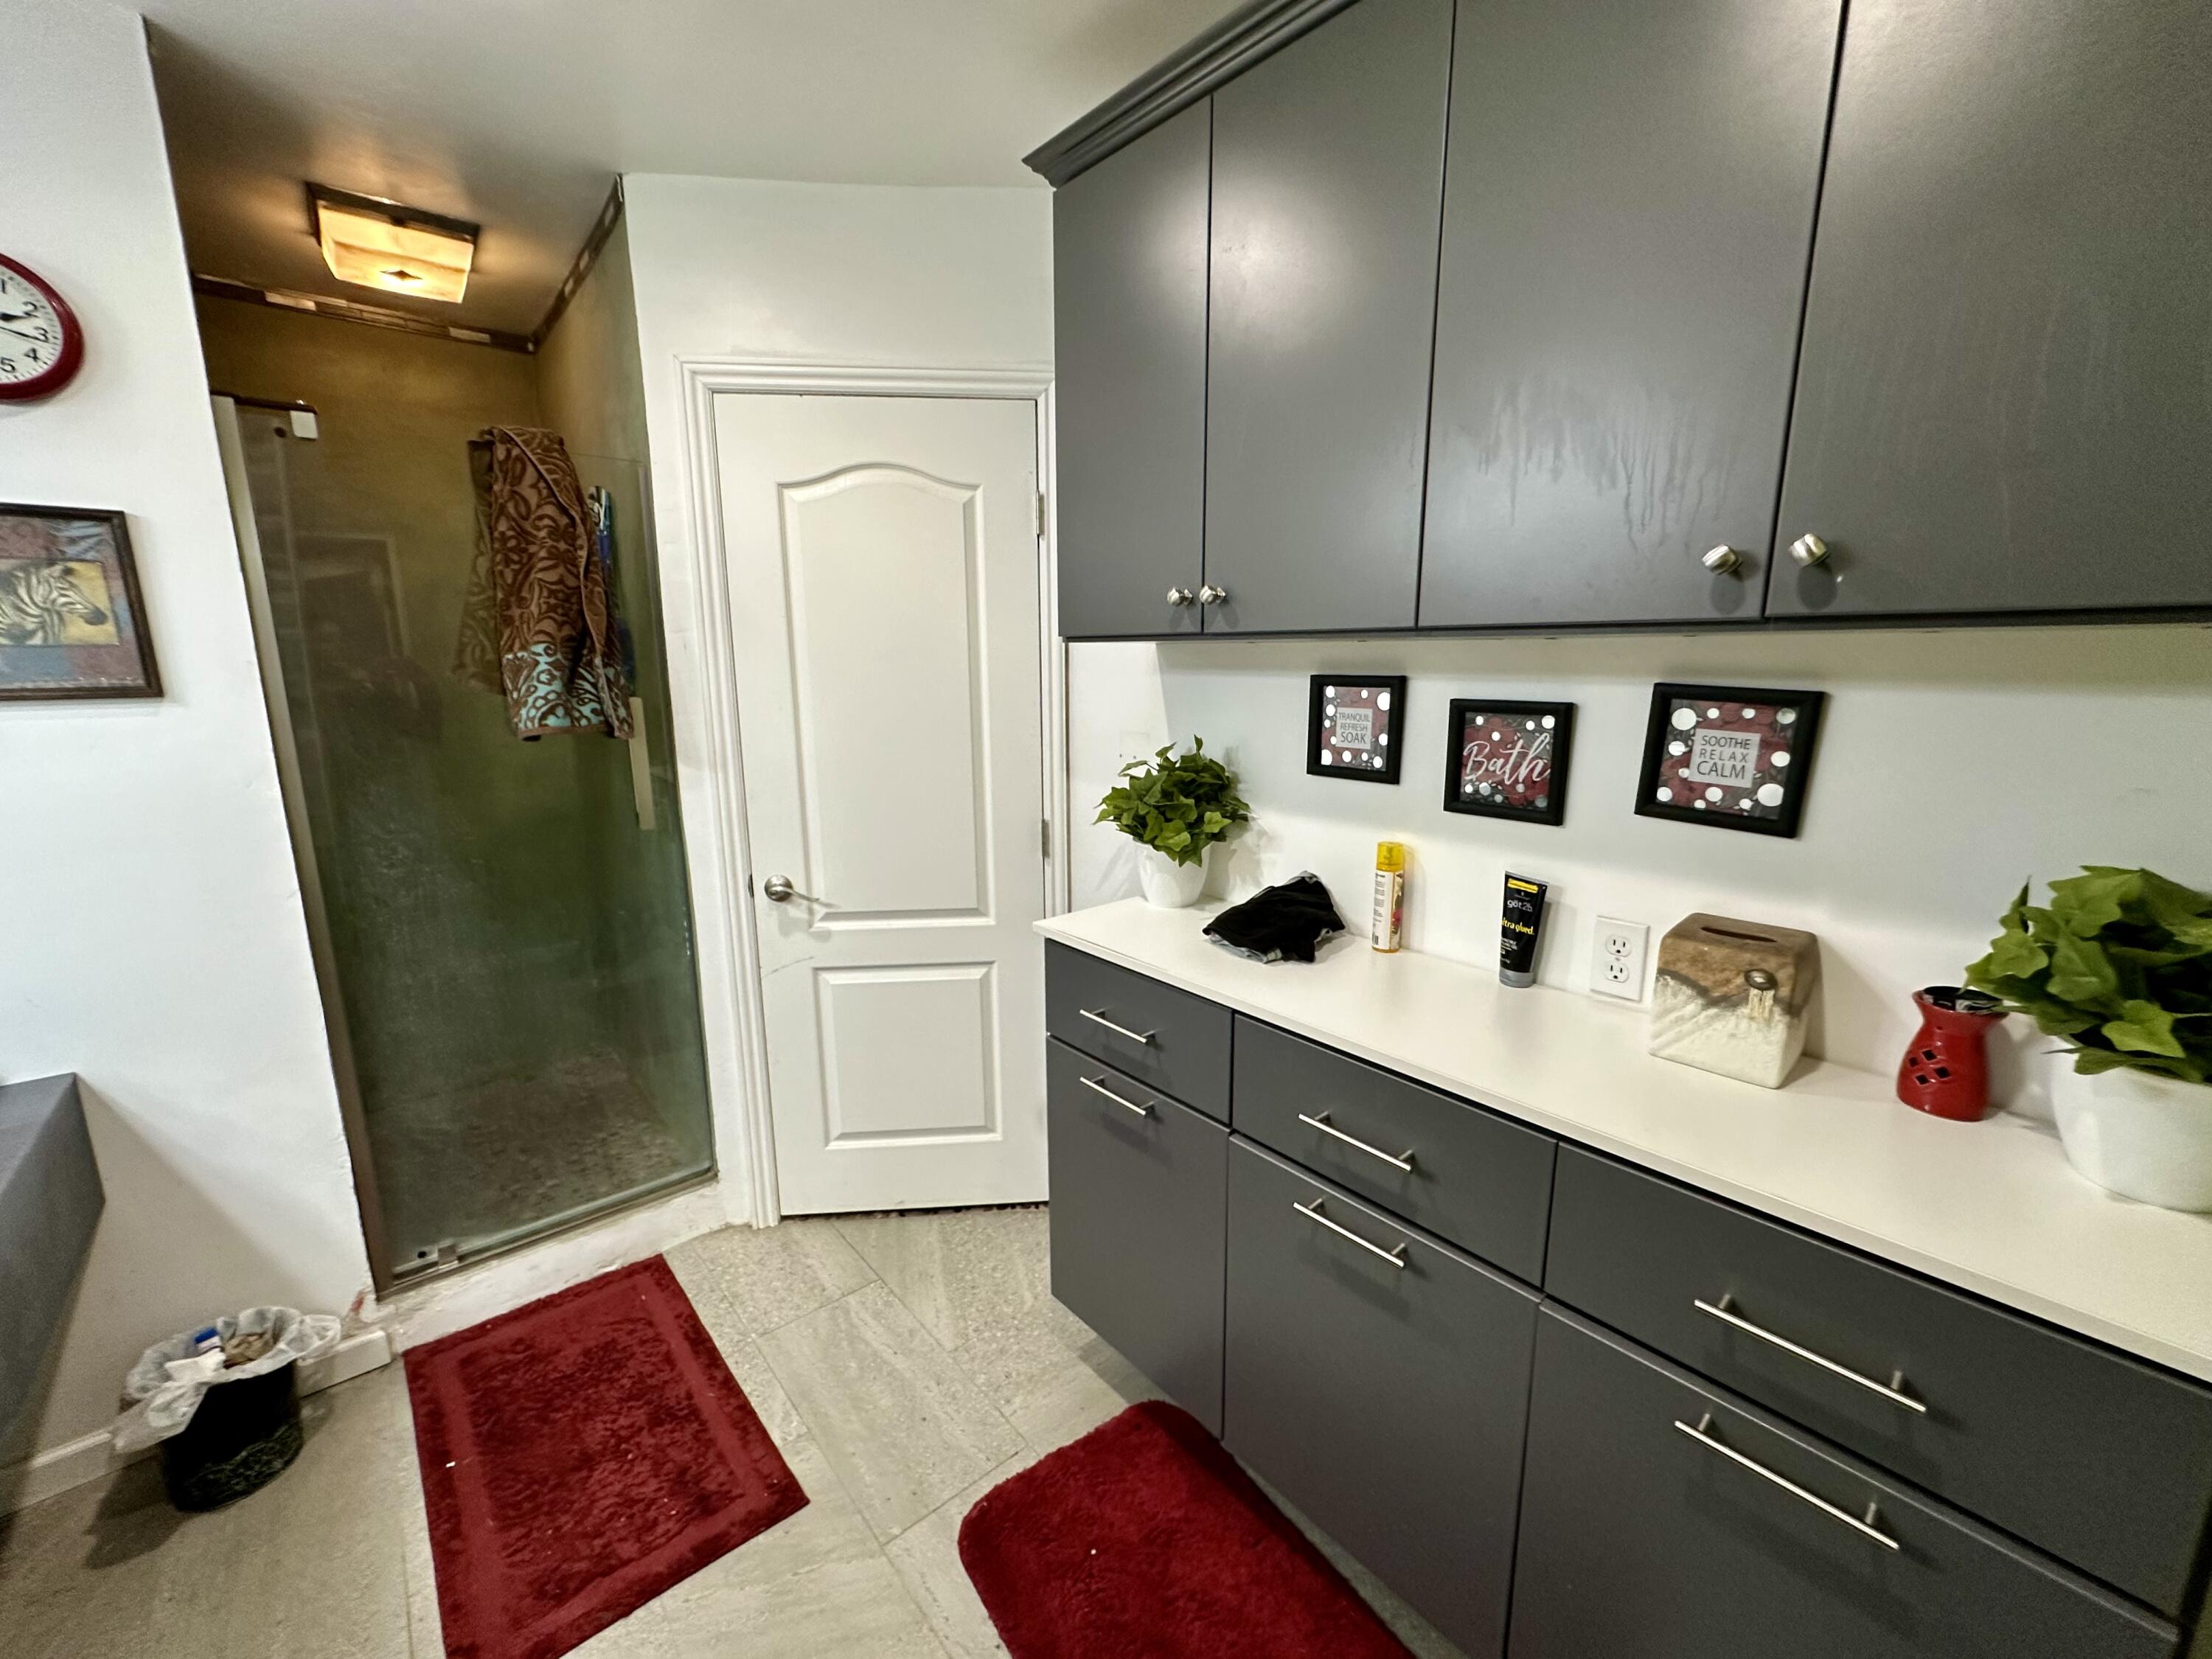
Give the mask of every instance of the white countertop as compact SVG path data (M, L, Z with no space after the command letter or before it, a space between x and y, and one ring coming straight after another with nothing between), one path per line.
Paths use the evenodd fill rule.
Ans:
M2002 1113L1976 1125L1936 1120L1899 1103L1888 1078L1820 1060L1803 1062L1784 1089L1769 1091L1646 1054L1648 1009L1547 988L1507 989L1492 971L1412 951L1377 954L1357 934L1330 941L1316 963L1255 963L1206 940L1200 931L1218 904L1175 912L1131 900L1043 921L1037 930L1048 938L2029 1314L2212 1382L2212 1217L2185 1215L2121 1200L2074 1173L2050 1127Z

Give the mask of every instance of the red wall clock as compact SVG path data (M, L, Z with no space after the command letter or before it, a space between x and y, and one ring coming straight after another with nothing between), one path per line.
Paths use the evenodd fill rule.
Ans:
M74 313L58 292L26 266L0 253L0 402L27 401L56 393L76 374L82 360L82 331Z

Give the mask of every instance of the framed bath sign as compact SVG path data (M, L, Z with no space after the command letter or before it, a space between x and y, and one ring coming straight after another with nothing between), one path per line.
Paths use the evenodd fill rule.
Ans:
M1455 698L1449 705L1443 805L1447 811L1557 826L1564 821L1575 704Z
M1635 811L1639 814L1771 836L1795 837L1801 820L1824 699L1821 692L1664 684L1654 686Z
M158 672L148 633L124 514L103 510L0 504L0 700L150 697L161 695Z
M1315 675L1310 683L1306 769L1311 775L1395 785L1400 780L1403 745L1398 741L1403 725L1407 678L1400 676Z

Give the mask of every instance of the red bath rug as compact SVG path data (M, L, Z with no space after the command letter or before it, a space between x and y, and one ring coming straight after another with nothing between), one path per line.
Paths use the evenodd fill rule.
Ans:
M1171 1405L1142 1402L993 1489L969 1510L958 1534L961 1559L1012 1659L1410 1659L1407 1650L1192 1416Z
M454 1659L554 1659L804 1505L807 1500L665 1262L656 1257L580 1285L404 1354L447 1651Z

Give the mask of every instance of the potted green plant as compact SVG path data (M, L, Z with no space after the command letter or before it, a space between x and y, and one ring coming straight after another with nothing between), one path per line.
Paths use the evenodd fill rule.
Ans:
M2069 1159L2087 1177L2129 1197L2176 1210L2212 1211L2212 897L2145 870L2090 866L2081 875L2052 882L2048 906L2030 907L2026 886L2006 915L1988 955L1968 969L1969 981L2063 1041L2074 1062L2053 1084L2054 1112Z
M1146 902L1162 908L1184 908L1194 902L1204 889L1206 851L1250 817L1249 805L1236 794L1236 779L1220 762L1204 754L1202 740L1194 737L1188 752L1175 755L1172 744L1159 749L1149 762L1134 761L1121 769L1120 781L1102 798L1096 823L1110 823L1139 844L1139 872Z

